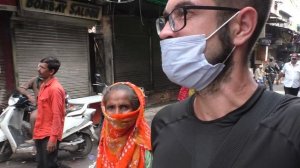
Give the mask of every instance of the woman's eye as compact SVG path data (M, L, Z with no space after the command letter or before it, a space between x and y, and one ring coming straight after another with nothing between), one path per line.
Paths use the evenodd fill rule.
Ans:
M107 106L106 108L107 110L111 110L115 107L111 106Z
M120 105L120 109L123 111L125 111L129 109L130 108L126 105L122 105L121 107Z

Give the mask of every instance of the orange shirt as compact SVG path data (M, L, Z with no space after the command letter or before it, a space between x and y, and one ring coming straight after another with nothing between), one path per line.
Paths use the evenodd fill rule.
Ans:
M49 141L54 142L54 144L57 140L61 141L62 137L64 123L65 103L65 92L63 88L56 78L54 77L46 83L42 83L38 96L38 110L36 122L35 121L34 134L33 139L42 139L46 137L50 137Z

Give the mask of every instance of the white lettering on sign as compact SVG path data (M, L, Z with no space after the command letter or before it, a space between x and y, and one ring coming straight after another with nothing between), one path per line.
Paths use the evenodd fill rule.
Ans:
M20 1L22 3L21 6L23 10L38 12L41 12L53 14L68 16L95 20L99 20L101 19L102 9L100 6L91 5L77 2L69 0L24 0Z

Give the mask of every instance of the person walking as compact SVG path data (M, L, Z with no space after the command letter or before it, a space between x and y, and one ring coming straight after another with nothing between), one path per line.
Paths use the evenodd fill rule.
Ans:
M263 67L263 65L258 65L255 70L254 77L256 81L259 85L265 86L265 82L264 79L265 73Z
M266 74L266 78L269 86L269 90L272 91L273 91L273 88L274 82L280 70L278 65L277 64L274 59L275 58L271 56L269 59L269 61L267 65L265 70Z
M249 0L245 1L227 0L168 0L162 16L156 20L157 31L161 39L162 67L164 72L171 81L181 86L195 89L197 93L181 102L177 102L165 107L157 113L152 121L151 130L151 139L153 155L153 168L245 168L292 168L299 167L300 145L300 98L268 91L263 87L259 86L249 72L248 67L252 49L260 35L268 17L272 2L271 0Z
M38 67L38 71L39 75L43 80L38 96L38 111L34 129L33 140L34 138L37 152L37 158L38 168L54 168L61 167L57 160L59 140L60 142L62 139L62 135L64 123L65 105L65 92L62 86L54 75L56 74L60 67L60 62L57 58L53 57L47 57L40 60Z
M298 57L297 53L293 53L292 55L291 53L291 61L287 63L285 63L279 75L279 79L283 77L284 77L284 82L283 80L285 94L289 94L292 95L297 96L299 91L300 85L300 62L298 61Z
M101 107L104 115L104 121L99 144L98 149L98 156L96 164L96 168L105 168L109 167L120 168L151 168L152 161L150 135L150 129L144 117L145 100L145 96L142 90L130 82L118 82L105 89Z

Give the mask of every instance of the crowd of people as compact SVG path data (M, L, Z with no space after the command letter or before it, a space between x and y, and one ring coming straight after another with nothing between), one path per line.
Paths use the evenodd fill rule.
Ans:
M300 64L299 60L300 56L296 53L292 53L288 56L290 61L285 63L280 66L277 64L273 57L270 57L269 61L265 64L260 64L256 65L254 72L254 78L256 82L260 85L265 86L271 91L273 91L273 85L275 84L279 84L283 83L284 87L284 90L285 94L289 94L297 96L299 91L300 83Z
M118 82L106 88L104 92L101 107L104 117L104 121L99 142L96 168L108 167L121 168L158 168L165 167L180 168L184 167L223 168L235 167L252 168L264 167L281 168L289 168L300 167L299 157L300 153L300 131L298 127L300 123L300 99L291 95L282 95L272 92L275 79L279 80L284 76L284 89L287 94L294 94L299 91L300 79L300 64L296 55L291 54L291 61L286 63L281 70L272 56L266 65L258 65L253 76L249 73L248 65L249 55L265 24L268 17L272 0L256 0L242 1L226 0L222 1L208 0L187 1L183 0L168 0L162 17L158 18L156 22L157 31L161 39L162 67L164 72L171 81L182 86L177 102L167 106L158 112L153 119L151 127L146 123L144 115L145 107L145 95L139 87L129 82ZM61 167L57 162L57 148L61 139L64 121L64 103L65 91L55 76L60 66L60 62L55 57L47 57L38 64L38 77L33 78L30 83L21 86L21 91L29 97L32 102L37 104L37 110L34 124L33 137L36 145L38 167ZM35 88L35 97L31 97L25 90L29 88ZM263 87L267 80L269 90Z

